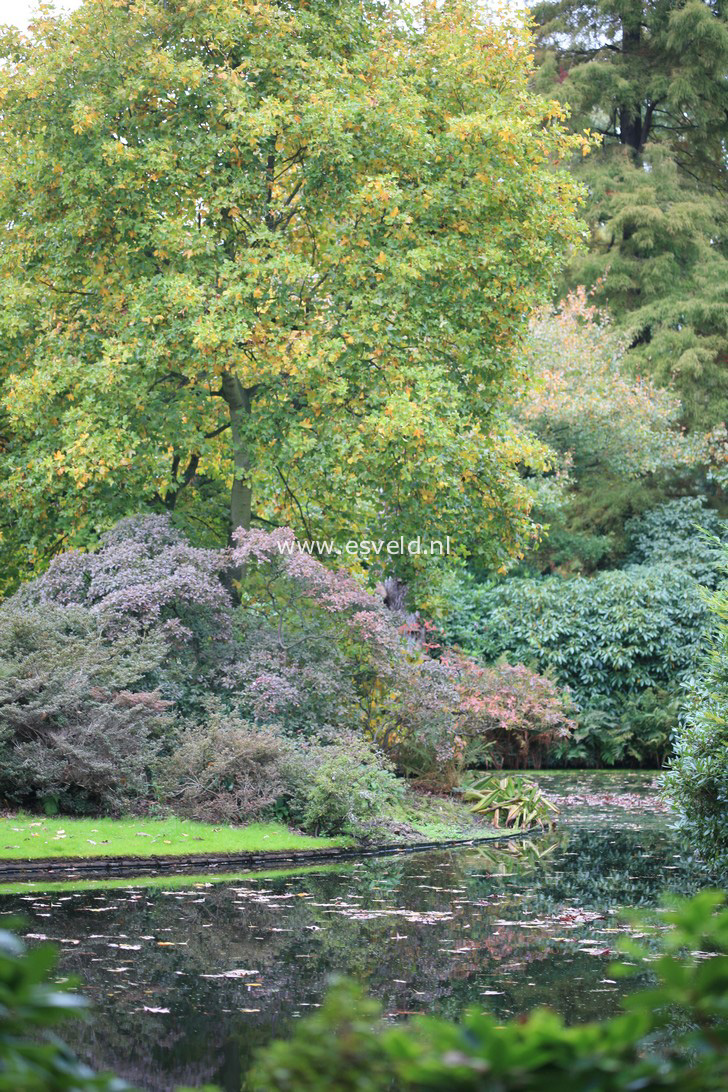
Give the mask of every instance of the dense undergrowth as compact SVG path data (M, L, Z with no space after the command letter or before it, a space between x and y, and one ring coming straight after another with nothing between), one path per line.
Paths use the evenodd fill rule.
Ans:
M588 576L519 576L489 584L451 577L444 644L414 616L392 611L350 573L329 569L297 546L290 532L240 532L232 550L197 549L164 517L128 518L106 535L98 552L61 554L45 572L0 606L0 796L5 806L62 814L169 814L220 824L276 819L318 835L389 836L414 803L409 785L445 794L462 781L467 768L523 768L549 765L662 765L670 754L683 685L696 669L712 616L698 581L720 588L716 543L696 530L696 519L721 530L699 502L676 501L633 522L627 564Z
M489 663L505 659L522 663L568 690L574 707L575 730L551 746L546 760L553 765L662 767L671 755L685 686L695 672L711 628L711 615L702 588L714 589L721 583L719 536L725 536L724 521L699 498L684 498L664 504L629 522L628 548L620 567L583 574L519 574L496 582L450 577L444 639Z
M678 809L682 825L690 839L700 847L701 855L723 876L728 875L728 827L725 820L728 810L728 587L724 585L705 596L706 604L715 623L710 642L688 684L679 730L675 739L675 753L665 784L668 793ZM728 554L723 552L722 571L728 572Z
M163 516L122 520L95 553L66 553L0 607L0 797L6 805L69 814L116 814L164 809L194 819L228 823L275 817L314 834L367 833L406 810L407 784L445 792L458 783L466 766L489 760L521 764L570 732L569 705L553 683L520 666L484 666L463 655L426 648L405 616L391 611L349 573L329 569L297 547L291 532L239 532L232 550L197 550Z

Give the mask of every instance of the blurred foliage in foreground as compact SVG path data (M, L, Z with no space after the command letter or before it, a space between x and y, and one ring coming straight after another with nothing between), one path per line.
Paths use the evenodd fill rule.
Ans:
M355 984L338 982L316 1015L300 1023L291 1039L274 1043L262 1051L245 1087L251 1092L414 1092L478 1089L523 1092L575 1088L606 1092L630 1089L674 1089L701 1092L723 1089L728 1081L728 917L722 893L706 891L688 900L675 900L659 920L667 927L659 938L657 953L625 940L623 947L631 961L612 969L614 975L629 975L646 959L654 972L655 984L626 998L622 1015L600 1022L566 1028L561 1018L545 1009L502 1025L492 1016L470 1009L459 1023L436 1018L422 1018L394 1027L383 1022L378 1004L366 998ZM119 1092L130 1087L110 1076L97 1076L75 1059L51 1029L86 1005L82 998L48 983L56 962L49 945L28 951L14 935L3 931L0 935L0 1091L5 1092Z
M358 1092L483 1090L548 1092L567 1088L611 1092L629 1089L678 1089L700 1092L727 1087L728 1070L728 909L716 910L723 896L705 891L691 900L680 902L660 918L671 927L661 940L657 957L631 942L624 946L633 961L614 970L614 974L632 974L636 959L650 959L657 985L626 998L622 1015L602 1022L566 1028L559 1016L541 1009L526 1018L499 1025L494 1017L471 1009L459 1024L436 1018L420 1018L395 1028L382 1023L379 1007L351 983L339 982L316 1015L299 1024L291 1041L275 1043L263 1051L246 1087L253 1092Z
M20 939L6 930L0 930L0 1092L118 1092L130 1086L112 1076L96 1075L73 1055L66 1045L54 1034L55 1026L86 1010L87 1002L84 998L50 981L56 965L56 956L50 944L28 950Z

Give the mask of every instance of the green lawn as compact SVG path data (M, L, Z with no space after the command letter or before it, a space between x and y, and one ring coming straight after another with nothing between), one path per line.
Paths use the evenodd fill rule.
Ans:
M399 808L395 818L410 825L416 833L415 840L430 841L441 841L459 839L496 837L510 832L497 829L480 817L472 814L469 810L469 805L464 804L459 798L445 798L411 793Z
M86 858L107 857L169 855L304 850L348 845L351 841L344 838L320 838L294 833L281 823L255 823L241 827L207 824L175 818L156 819L140 818L113 819L49 818L23 814L0 818L0 860L82 857Z

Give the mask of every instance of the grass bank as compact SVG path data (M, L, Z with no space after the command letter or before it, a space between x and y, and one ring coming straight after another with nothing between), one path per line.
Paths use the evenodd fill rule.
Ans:
M232 853L290 851L340 847L352 844L350 839L314 837L293 832L280 822L253 823L241 827L207 824L173 817L161 819L137 818L96 818L42 817L20 813L0 818L0 860L59 858L149 857L160 855L186 855L210 853Z
M287 852L354 847L358 842L352 837L319 837L298 833L277 822L257 822L239 826L198 822L173 816L162 818L127 817L121 818L79 818L63 816L49 817L20 812L0 816L0 864L4 861L129 858ZM387 819L374 822L369 830L362 829L362 844L390 844L497 836L499 832L469 811L460 800L410 793L405 802Z
M399 807L388 832L384 823L385 834L390 833L390 840L445 840L459 838L480 838L501 833L480 817L470 812L469 807L457 797L442 797L411 792Z

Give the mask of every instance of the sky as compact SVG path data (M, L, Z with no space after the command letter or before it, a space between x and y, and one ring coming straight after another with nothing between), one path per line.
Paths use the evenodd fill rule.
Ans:
M38 0L0 0L0 23L13 24L25 29L32 14L36 9ZM78 6L81 0L55 0L55 6L60 10L69 10Z
M32 14L38 6L39 0L0 0L0 24L13 24L25 30ZM52 0L57 10L71 10L79 6L82 0ZM517 6L521 6L520 0L516 0Z

